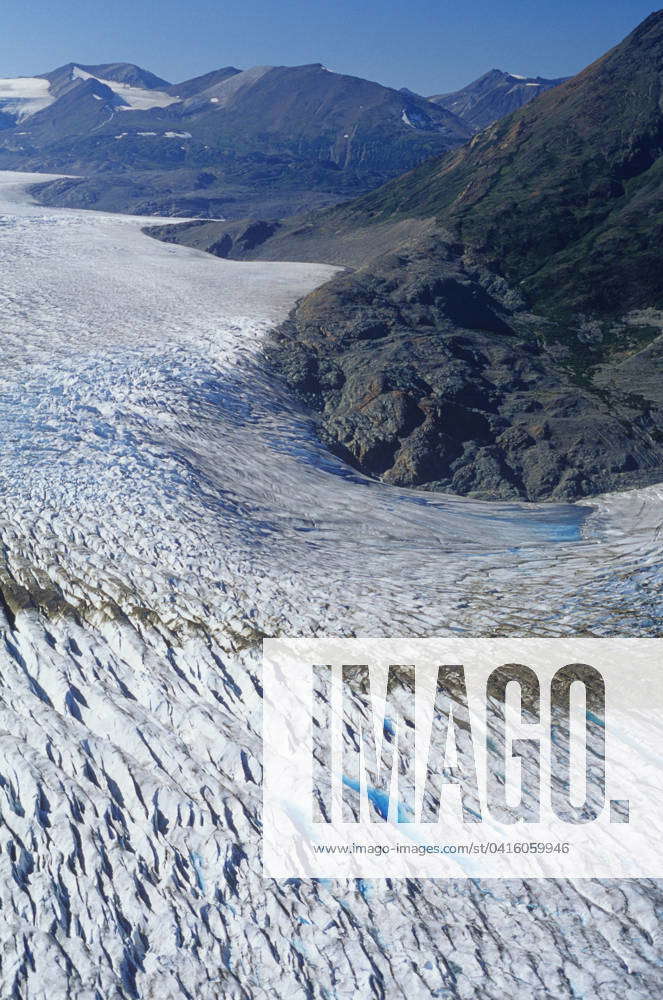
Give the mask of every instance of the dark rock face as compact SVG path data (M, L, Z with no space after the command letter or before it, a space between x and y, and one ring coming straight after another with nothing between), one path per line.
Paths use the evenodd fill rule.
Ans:
M338 454L359 469L394 485L442 490L485 498L574 499L602 491L659 480L663 475L663 400L650 401L646 409L628 394L626 384L610 390L579 384L551 344L548 348L536 332L542 321L526 312L514 291L485 271L465 263L454 246L439 240L430 245L382 258L368 270L340 276L304 300L278 334L269 354L279 373L316 414L322 439Z
M258 220L250 223L235 236L227 232L209 248L209 252L220 257L229 258L234 250L240 255L249 254L273 235L279 229L279 223Z

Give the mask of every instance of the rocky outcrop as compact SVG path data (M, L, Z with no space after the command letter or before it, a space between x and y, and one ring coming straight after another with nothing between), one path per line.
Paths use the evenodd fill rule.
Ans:
M601 387L574 366L578 356L551 335L549 323L529 313L508 284L462 258L459 248L438 237L398 255L388 255L364 271L343 275L305 298L278 333L269 353L278 371L317 416L321 438L338 454L361 471L395 485L421 487L486 498L573 499L610 489L652 482L663 478L663 400L634 394L642 376L632 358L614 385L606 373L617 371L615 364L604 366Z

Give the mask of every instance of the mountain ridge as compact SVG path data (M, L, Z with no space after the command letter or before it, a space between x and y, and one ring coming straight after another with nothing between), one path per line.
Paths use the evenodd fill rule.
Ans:
M497 69L492 69L460 90L446 94L434 95L427 99L447 108L476 130L480 131L499 119L531 102L545 92L565 82L567 78L548 79L541 77L528 77L510 73Z
M81 179L50 185L39 193L47 204L162 215L240 218L245 215L283 216L336 203L368 191L429 158L468 141L477 128L440 104L405 89L398 91L361 77L330 72L321 63L287 66L224 67L174 84L132 63L69 63L36 77L4 81L7 97L0 88L0 167L76 175Z
M135 64L118 62L93 65L88 65L83 63L70 62L40 76L51 81L60 79L77 68L93 76L98 77L122 84L156 90L168 88L172 84Z
M368 190L425 159L468 140L472 131L457 116L417 95L408 95L358 77L328 72L320 63L296 67L266 66L243 70L227 67L175 85L129 64L79 65L72 62L40 78L50 80L51 92L33 114L27 113L0 131L0 168L85 175L77 184L54 185L42 194L48 203L116 210L182 215L218 215L221 203L227 207L222 215L241 213L281 201L285 212L340 200ZM154 184L157 190L167 187L165 176L170 175L174 187L169 198L144 199L142 193L161 171L165 175ZM37 95L40 86L23 79L25 90ZM108 175L109 183L100 191L99 175Z

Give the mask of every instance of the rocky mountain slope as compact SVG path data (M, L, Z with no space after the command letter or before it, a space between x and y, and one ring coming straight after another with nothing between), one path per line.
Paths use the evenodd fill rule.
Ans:
M243 224L162 234L168 238L205 244L219 255L327 261L358 267L305 299L281 333L274 359L287 380L319 414L321 435L358 468L400 485L418 485L489 497L567 498L663 479L663 272L659 234L663 201L663 12L658 12L587 70L477 135L469 145L422 166L356 202L269 228Z
M332 73L319 64L296 67L256 67L243 71L229 67L174 85L130 64L87 66L72 63L34 80L0 81L0 111L4 127L0 131L0 168L57 172L79 176L41 192L46 204L164 214L240 217L248 211L294 212L334 202L367 191L430 157L466 142L473 130L451 112L415 94L406 94L359 78Z
M470 126L479 131L525 105L546 91L564 83L566 78L548 79L540 77L526 77L510 73L497 69L493 69L460 90L451 93L431 96L429 100L436 103L457 115Z

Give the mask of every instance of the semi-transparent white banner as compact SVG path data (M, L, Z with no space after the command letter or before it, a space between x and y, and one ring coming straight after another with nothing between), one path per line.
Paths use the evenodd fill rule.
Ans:
M330 639L265 640L264 651L264 872L269 877L663 877L663 639L453 639Z

